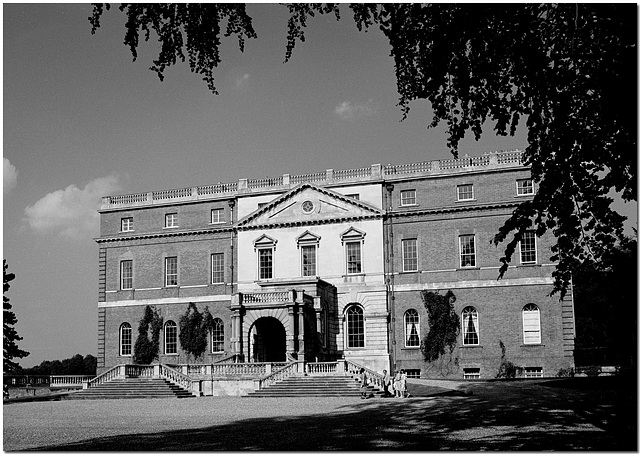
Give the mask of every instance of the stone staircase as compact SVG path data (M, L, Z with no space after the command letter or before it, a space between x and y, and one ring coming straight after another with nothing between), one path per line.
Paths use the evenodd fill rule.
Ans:
M348 376L291 376L271 386L250 393L245 397L345 397L360 397L360 384L354 377ZM369 395L379 396L381 393L372 386L369 386L368 391Z
M155 378L122 378L120 379L115 379L92 388L68 394L64 399L126 399L149 398L184 398L195 397L192 393L181 388L163 379Z

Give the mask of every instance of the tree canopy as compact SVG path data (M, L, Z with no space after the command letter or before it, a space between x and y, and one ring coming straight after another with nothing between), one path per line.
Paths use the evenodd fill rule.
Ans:
M500 271L502 278L524 232L532 229L539 236L550 230L556 238L553 251L555 288L563 297L570 282L571 269L585 260L600 261L604 253L620 241L624 218L611 208L613 189L626 201L637 201L636 99L637 7L631 4L350 4L354 20L360 31L377 26L388 39L395 65L399 103L404 118L409 114L411 102L421 99L428 100L434 112L428 126L446 124L449 147L456 158L459 141L470 131L479 140L488 121L494 125L495 135L514 135L519 124L526 123L529 141L522 162L529 166L537 189L534 198L521 203L491 240L496 245L507 241ZM223 25L226 21L224 37L236 36L241 51L246 39L257 37L244 5L122 4L119 9L127 15L125 42L136 60L140 33L148 40L153 29L162 47L152 69L162 80L164 69L188 55L191 71L202 74L211 92L216 93L213 70L220 62L218 49ZM320 14L332 14L341 19L337 4L290 4L285 62L291 58L296 42L305 40L304 31L308 18ZM106 6L96 4L90 20L95 34Z
M15 313L11 311L12 307L6 294L10 288L9 282L15 278L15 273L8 273L8 263L3 259L3 367L5 372L11 372L19 369L20 367L18 363L13 360L16 358L23 358L29 355L29 352L23 350L18 347L17 342L23 339L18 335L14 326L17 321Z

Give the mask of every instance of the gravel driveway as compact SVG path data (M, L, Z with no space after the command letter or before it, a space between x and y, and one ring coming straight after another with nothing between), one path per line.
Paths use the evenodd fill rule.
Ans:
M378 450L563 450L584 449L607 450L637 450L636 398L627 394L632 391L612 382L589 386L576 380L561 381L491 382L466 383L423 397L405 399L313 398L236 398L206 397L195 399L153 399L39 402L4 405L3 435L4 451L43 450L101 451L166 450L174 451L197 450L211 451L262 450L344 450L355 451Z

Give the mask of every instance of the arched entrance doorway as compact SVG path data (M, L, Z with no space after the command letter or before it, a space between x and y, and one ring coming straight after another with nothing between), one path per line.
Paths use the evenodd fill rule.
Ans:
M251 361L256 362L282 362L286 361L286 334L285 329L281 322L275 318L271 317L262 317L255 322L249 331L249 356Z

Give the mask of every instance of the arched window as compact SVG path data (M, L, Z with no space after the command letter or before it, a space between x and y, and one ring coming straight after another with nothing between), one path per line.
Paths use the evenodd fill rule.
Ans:
M418 312L414 309L410 309L405 312L404 316L405 326L405 347L420 347L420 340L419 335L420 329L419 320L419 316Z
M215 353L224 352L224 324L222 320L218 318L214 318L211 330L211 352Z
M347 348L362 348L365 346L364 339L365 341L364 322L363 308L357 305L352 305L347 308L345 315L346 315L346 326Z
M177 327L176 323L170 320L165 323L164 330L165 350L165 354L177 354Z
M474 307L466 307L462 312L462 321L463 341L463 345L479 345L479 336L478 313Z
M523 321L523 334L524 344L537 344L541 343L540 314L539 308L534 304L527 304L523 309L522 313Z
M130 323L123 323L120 327L120 356L131 356L132 352L132 331Z

